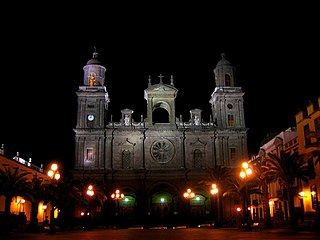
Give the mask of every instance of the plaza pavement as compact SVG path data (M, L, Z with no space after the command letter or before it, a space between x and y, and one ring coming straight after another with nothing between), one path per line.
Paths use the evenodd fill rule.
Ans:
M68 240L72 239L79 240L153 240L223 240L265 240L276 239L287 240L291 239L304 240L320 240L320 232L302 231L296 231L285 229L256 229L252 231L246 231L242 229L232 228L215 229L213 228L183 228L179 229L94 229L89 231L85 230L69 231L57 232L53 235L49 235L48 233L13 233L6 236L0 236L1 240L60 240Z

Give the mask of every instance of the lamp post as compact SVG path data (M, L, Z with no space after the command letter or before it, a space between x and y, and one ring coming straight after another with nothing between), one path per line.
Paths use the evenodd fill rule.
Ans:
M188 203L189 204L185 207L188 207L189 215L188 213L187 218L190 218L191 220L190 215L190 200L195 197L195 193L193 192L192 192L191 188L188 188L184 193L184 195L183 193L184 198L189 200Z
M115 191L115 192L111 194L111 198L116 201L116 214L115 214L117 219L118 219L119 211L119 202L123 197L124 199L124 194L120 192L120 190L118 189L116 190Z
M58 164L54 163L52 164L51 165L50 169L47 173L51 180L52 190L54 191L56 187L56 185L59 180L61 176L58 169ZM55 228L54 212L55 208L55 199L54 201L55 196L53 196L52 195L51 204L50 219L49 230L49 234L53 235L54 234L56 233ZM54 193L52 194L54 195Z
M210 193L214 196L217 195L217 199L216 204L213 204L214 208L214 209L216 212L216 214L214 214L214 227L218 227L220 223L219 224L220 220L220 212L219 207L220 209L219 202L219 198L218 193L219 191L216 184L214 182L211 187Z
M19 204L19 213L22 213L20 214L24 213L24 209L25 199L21 198L18 204Z
M242 168L240 173L240 177L245 181L245 190L244 207L244 211L245 217L244 215L245 221L246 226L245 224L247 230L250 231L252 230L251 221L251 212L250 199L250 195L248 191L248 186L247 181L249 176L250 177L252 174L252 170L247 162L243 162L242 164Z
M91 230L92 214L92 206L91 207L90 203L92 204L92 200L91 202L93 195L94 197L94 193L93 186L91 185L89 185L87 189L87 192L86 193L89 198L88 205L89 215L88 224L87 228L88 226L88 230Z

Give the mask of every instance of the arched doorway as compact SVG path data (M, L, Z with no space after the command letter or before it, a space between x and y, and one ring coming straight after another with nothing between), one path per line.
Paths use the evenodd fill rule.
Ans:
M126 195L125 195L123 199L119 200L119 215L120 221L118 224L122 227L128 227L134 224L135 217L136 213L136 199L134 196Z
M197 225L203 223L206 217L206 202L207 198L205 196L198 194L197 194L192 198L191 198L189 203L190 205L190 225Z
M152 226L173 226L175 223L179 214L179 192L177 187L168 182L155 182L154 184L150 185L148 191L147 189L148 200L147 225Z
M154 193L151 197L151 211L150 213L152 217L153 223L157 225L167 225L173 213L173 197L170 193L163 191L162 191Z

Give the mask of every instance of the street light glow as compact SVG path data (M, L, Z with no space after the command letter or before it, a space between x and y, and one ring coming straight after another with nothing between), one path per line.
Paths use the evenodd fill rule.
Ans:
M59 180L61 176L58 170L58 164L54 163L52 164L51 165L50 169L47 173L48 176L52 179Z
M241 166L242 166L242 168L240 172L240 176L244 181L245 179L245 196L244 200L245 208L243 209L246 209L244 213L245 215L244 217L246 225L247 230L251 231L252 230L251 223L251 206L249 205L250 203L250 195L248 191L248 188L247 179L253 172L251 168L249 166L248 162L243 162Z
M124 198L124 194L120 192L121 191L117 189L114 193L111 194L111 198L116 200L119 199L120 199Z
M55 179L58 180L59 180L61 176L60 177L60 173L56 173L54 176Z
M242 168L247 169L249 166L247 162L243 162L242 164Z
M193 193L192 191L189 187L186 192L185 192L183 196L186 198L193 198L195 195L194 191Z
M52 163L50 167L50 170L48 170L47 175L51 178L52 182L52 186L54 187L54 191L57 186L56 185L61 176L58 170L58 164L54 163ZM55 219L54 214L55 216L54 212L57 206L53 205L53 202L51 202L50 219L49 234L55 234L55 226L54 221L55 223L54 217Z
M247 168L245 172L247 176L248 175L251 175L252 173L252 169L251 168Z
M58 165L55 163L54 162L51 166L51 170L54 171L56 171L58 169Z
M93 186L91 185L89 185L87 189L87 190L86 194L91 197L95 194L94 193Z

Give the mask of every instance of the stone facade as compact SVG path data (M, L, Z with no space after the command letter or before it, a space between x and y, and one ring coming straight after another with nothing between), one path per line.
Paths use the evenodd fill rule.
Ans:
M133 120L132 115L134 111L130 109L121 109L122 118L116 122L111 119L107 121L109 98L105 83L105 74L106 68L99 62L96 51L84 67L84 85L79 87L77 92L78 100L78 107L77 124L75 130L75 139L76 145L74 174L77 178L87 174L103 181L108 191L112 192L116 188L120 188L134 203L130 212L123 201L122 215L129 214L139 215L144 220L146 216L158 223L165 222L166 217L171 216L178 218L185 216L183 193L188 185L194 188L199 203L190 201L191 211L187 209L188 214L193 214L195 219L208 220L212 214L208 187L200 184L201 181L210 181L207 169L218 165L233 168L238 167L240 162L247 157L247 138L244 115L243 102L243 93L241 87L236 86L235 75L235 69L226 59L224 53L214 69L215 77L215 88L209 100L212 107L212 114L209 122L203 122L200 109L191 109L189 122L183 122L181 117L176 117L176 107L175 102L178 91L174 84L172 75L169 83L164 83L161 74L159 83L152 84L150 78L147 87L144 91L144 95L147 105L147 118L142 117L138 122Z

